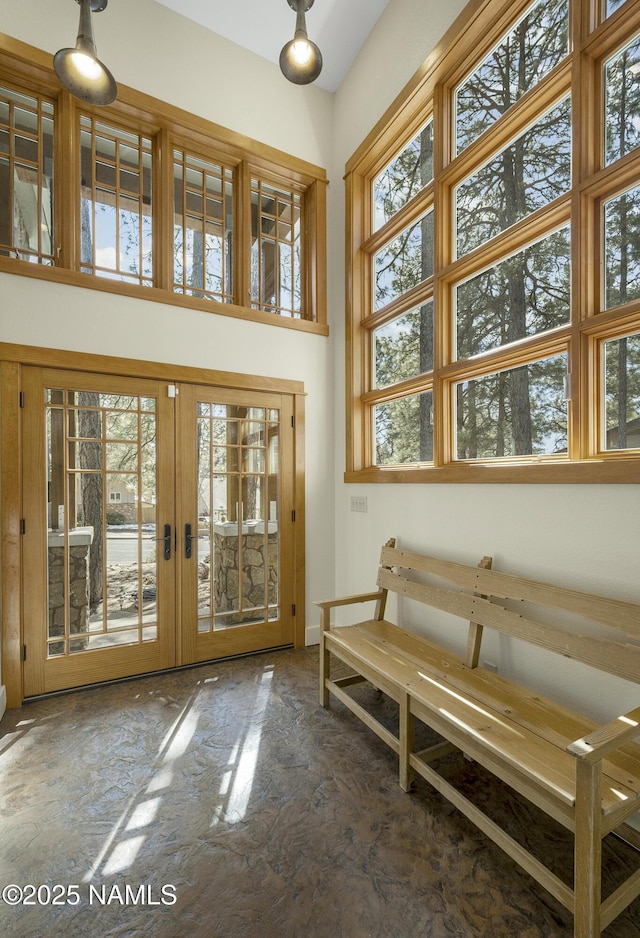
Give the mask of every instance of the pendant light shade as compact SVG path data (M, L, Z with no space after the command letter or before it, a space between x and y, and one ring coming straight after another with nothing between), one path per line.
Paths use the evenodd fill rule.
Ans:
M306 29L305 14L313 4L314 0L288 0L289 6L297 12L294 38L284 46L280 54L279 62L281 71L288 80L296 84L307 84L316 80L320 74L322 67L322 55L317 45L309 40Z
M108 0L76 0L80 5L80 18L78 34L75 47L62 49L54 57L54 69L63 86L80 99L94 105L106 105L112 103L117 95L117 85L109 69L98 59L92 28L91 12L99 13L106 8Z

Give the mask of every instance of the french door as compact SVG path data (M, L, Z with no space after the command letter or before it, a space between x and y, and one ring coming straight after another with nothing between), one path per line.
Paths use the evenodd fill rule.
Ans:
M293 545L294 466L293 403L291 395L226 389L42 368L23 369L23 518L24 692L26 696L292 643L294 582Z

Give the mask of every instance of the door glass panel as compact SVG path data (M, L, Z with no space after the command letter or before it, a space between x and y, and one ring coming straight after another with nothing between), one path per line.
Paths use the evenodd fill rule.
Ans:
M138 644L157 639L157 558L163 556L156 543L156 416L154 399L104 394L94 391L47 390L48 569L48 657L72 655L105 647Z
M279 411L220 404L208 405L200 403L197 408L198 533L191 543L195 548L198 571L198 633L209 632L265 622L278 617L279 567L279 543L278 520L279 512L278 465Z

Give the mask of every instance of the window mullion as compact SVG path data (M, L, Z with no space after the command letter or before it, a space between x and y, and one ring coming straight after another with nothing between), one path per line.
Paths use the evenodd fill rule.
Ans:
M174 227L173 142L168 129L161 129L154 139L153 156L156 170L154 181L153 213L154 243L154 278L156 286L164 290L173 291L174 271Z
M56 119L54 151L55 169L54 189L55 195L55 266L78 272L81 265L79 228L80 210L80 147L79 116L74 99L68 91L62 90L58 99Z
M251 307L251 262L252 240L251 209L251 176L248 162L244 159L236 168L234 178L237 189L237 196L234 207L234 243L235 249L233 253L234 275L234 296L236 304L247 307Z

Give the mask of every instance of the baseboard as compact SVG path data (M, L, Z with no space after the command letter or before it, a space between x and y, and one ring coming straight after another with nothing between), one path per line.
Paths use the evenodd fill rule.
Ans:
M4 685L0 685L0 720L1 720L6 710L6 689Z
M319 644L320 634L320 625L312 626L306 628L305 633L305 645L308 646L315 645Z

